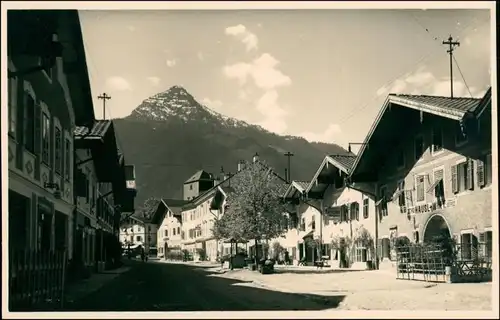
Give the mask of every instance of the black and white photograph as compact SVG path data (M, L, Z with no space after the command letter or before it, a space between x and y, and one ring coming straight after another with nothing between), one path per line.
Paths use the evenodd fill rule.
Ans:
M241 1L87 2L2 1L2 315L6 318L62 317L66 318L183 317L245 317L260 314L263 318L346 316L375 317L378 311L398 312L400 318L427 315L498 316L498 199L496 22L494 1L374 2L261 2Z

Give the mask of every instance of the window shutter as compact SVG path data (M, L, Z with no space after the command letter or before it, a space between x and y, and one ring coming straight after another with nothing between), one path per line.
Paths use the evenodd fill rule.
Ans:
M483 187L485 184L485 176L484 167L484 163L482 160L478 160L477 163L477 173L476 171L477 178L477 182L479 187Z
M34 109L34 151L37 156L40 156L41 152L41 108L39 104L35 104Z
M452 182L452 189L453 193L458 193L458 167L457 165L453 165L451 168Z
M472 190L473 190L474 186L473 176L474 168L473 160L469 158L467 162L467 189Z

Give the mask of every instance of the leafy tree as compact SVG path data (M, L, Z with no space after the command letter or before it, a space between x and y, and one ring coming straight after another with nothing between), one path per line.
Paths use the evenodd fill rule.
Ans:
M137 210L132 213L122 217L121 222L122 223L123 222L131 216L137 213L145 219L150 220L155 212L157 208L160 201L161 200L153 197L150 197L144 201L143 205L138 208Z
M282 224L284 211L286 212L284 203L281 201L282 185L284 182L279 179L265 163L261 162L255 163L246 163L245 168L232 178L231 185L233 190L228 195L229 201L229 205L227 209L219 220L215 222L213 230L215 235L222 239L222 238L238 240L254 240L256 247L259 240L269 240L283 235L284 231ZM258 259L258 250L255 258Z

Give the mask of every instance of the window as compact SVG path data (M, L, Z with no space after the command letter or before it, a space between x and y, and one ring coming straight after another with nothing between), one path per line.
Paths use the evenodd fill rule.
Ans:
M16 134L17 112L17 91L18 79L9 77L8 80L8 101L9 123L9 135L10 135L15 138Z
M342 205L340 208L340 222L347 222L349 220L348 213L348 206L346 205Z
M432 143L431 152L434 153L438 153L438 152L443 150L443 137L442 128L438 127L440 128L433 128L432 133Z
M148 225L148 231L151 232L151 227L152 226Z
M363 215L364 219L367 219L369 216L369 200L370 199L367 198L363 199Z
M485 258L490 259L492 258L492 231L485 231L487 232L480 233L479 241L481 245L482 249L482 252Z
M357 262L366 262L367 260L367 250L366 248L358 247L360 248L356 248L356 250L355 255L356 253L355 260Z
M71 149L71 143L69 139L66 139L65 144L65 155L64 159L65 163L65 177L68 182L70 178L71 162L71 158L70 156L71 152L70 147Z
M193 190L193 186L191 183L189 186L189 190Z
M130 242L133 242L133 236L130 236Z
M398 182L398 188L397 192L398 196L398 203L400 207L404 207L406 206L405 189L405 180L403 179Z
M42 113L42 162L48 165L49 164L50 144L50 120L48 115L44 113Z
M305 227L306 221L305 223L305 218L302 218L301 221L300 229L301 231L305 231Z
M468 190L473 190L473 163L471 159L468 160L463 162L456 165L452 166L452 189L455 194Z
M137 226L137 232L141 232L141 227L139 226Z
M387 188L386 186L382 186L379 190L379 199L376 204L379 211L379 214L382 216L388 216L387 203Z
M136 241L142 241L142 237L140 236L136 236Z
M444 199L445 195L444 188L444 171L443 169L439 169L434 171L434 182L433 187L434 195L437 201L438 205L440 205L444 204Z
M486 186L491 185L492 181L492 156L493 155L489 154L485 156L480 158L477 162L477 170L476 168L477 182L478 186L482 188Z
M29 94L25 93L25 108L24 139L24 145L27 151L32 152L30 153L35 153L35 130L36 130L35 125L38 121L35 121L35 100ZM38 137L40 135L36 135Z
M466 143L467 141L467 137L464 132L463 133L462 127L460 124L456 124L455 129L455 144L456 146L460 146Z
M404 148L400 148L400 150L398 150L397 157L397 167L400 168L406 167L405 166L405 153Z
M177 227L177 234L178 234L182 233L180 231L180 227Z
M175 236L176 234L176 230L174 227L172 230L172 235Z
M470 260L475 259L477 258L478 250L478 240L476 236L472 233L462 233L461 235L460 252L460 256L462 260Z
M359 204L358 202L354 202L350 204L350 218L351 220L355 220L359 221Z
M317 217L313 216L312 218L311 225L312 230L315 230L316 224L315 218Z
M164 232L164 236L167 237L168 237L168 230L165 229Z
M424 147L424 141L423 136L420 135L415 138L414 149L415 156L415 160L418 161L422 156L425 150Z
M55 130L55 172L59 174L61 174L62 164L62 134L61 129L56 127Z
M51 81L52 81L53 75L53 62L51 58L49 57L44 57L41 57L39 61L40 66L44 66L43 70L46 75L49 79Z
M421 202L425 201L425 177L424 175L420 175L416 177L416 200L417 202Z

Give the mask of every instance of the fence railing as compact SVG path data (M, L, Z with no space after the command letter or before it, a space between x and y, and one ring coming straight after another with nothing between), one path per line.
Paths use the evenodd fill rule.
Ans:
M447 245L449 246L426 244L412 244L396 247L397 274L397 278L401 279L433 281L440 282L449 281L448 276L458 281L477 281L488 280L491 276L492 267L491 246L487 243L480 243L472 245Z
M14 312L19 311L34 311L46 308L51 308L62 306L64 299L65 278L66 266L66 251L15 250L9 250L9 310Z

